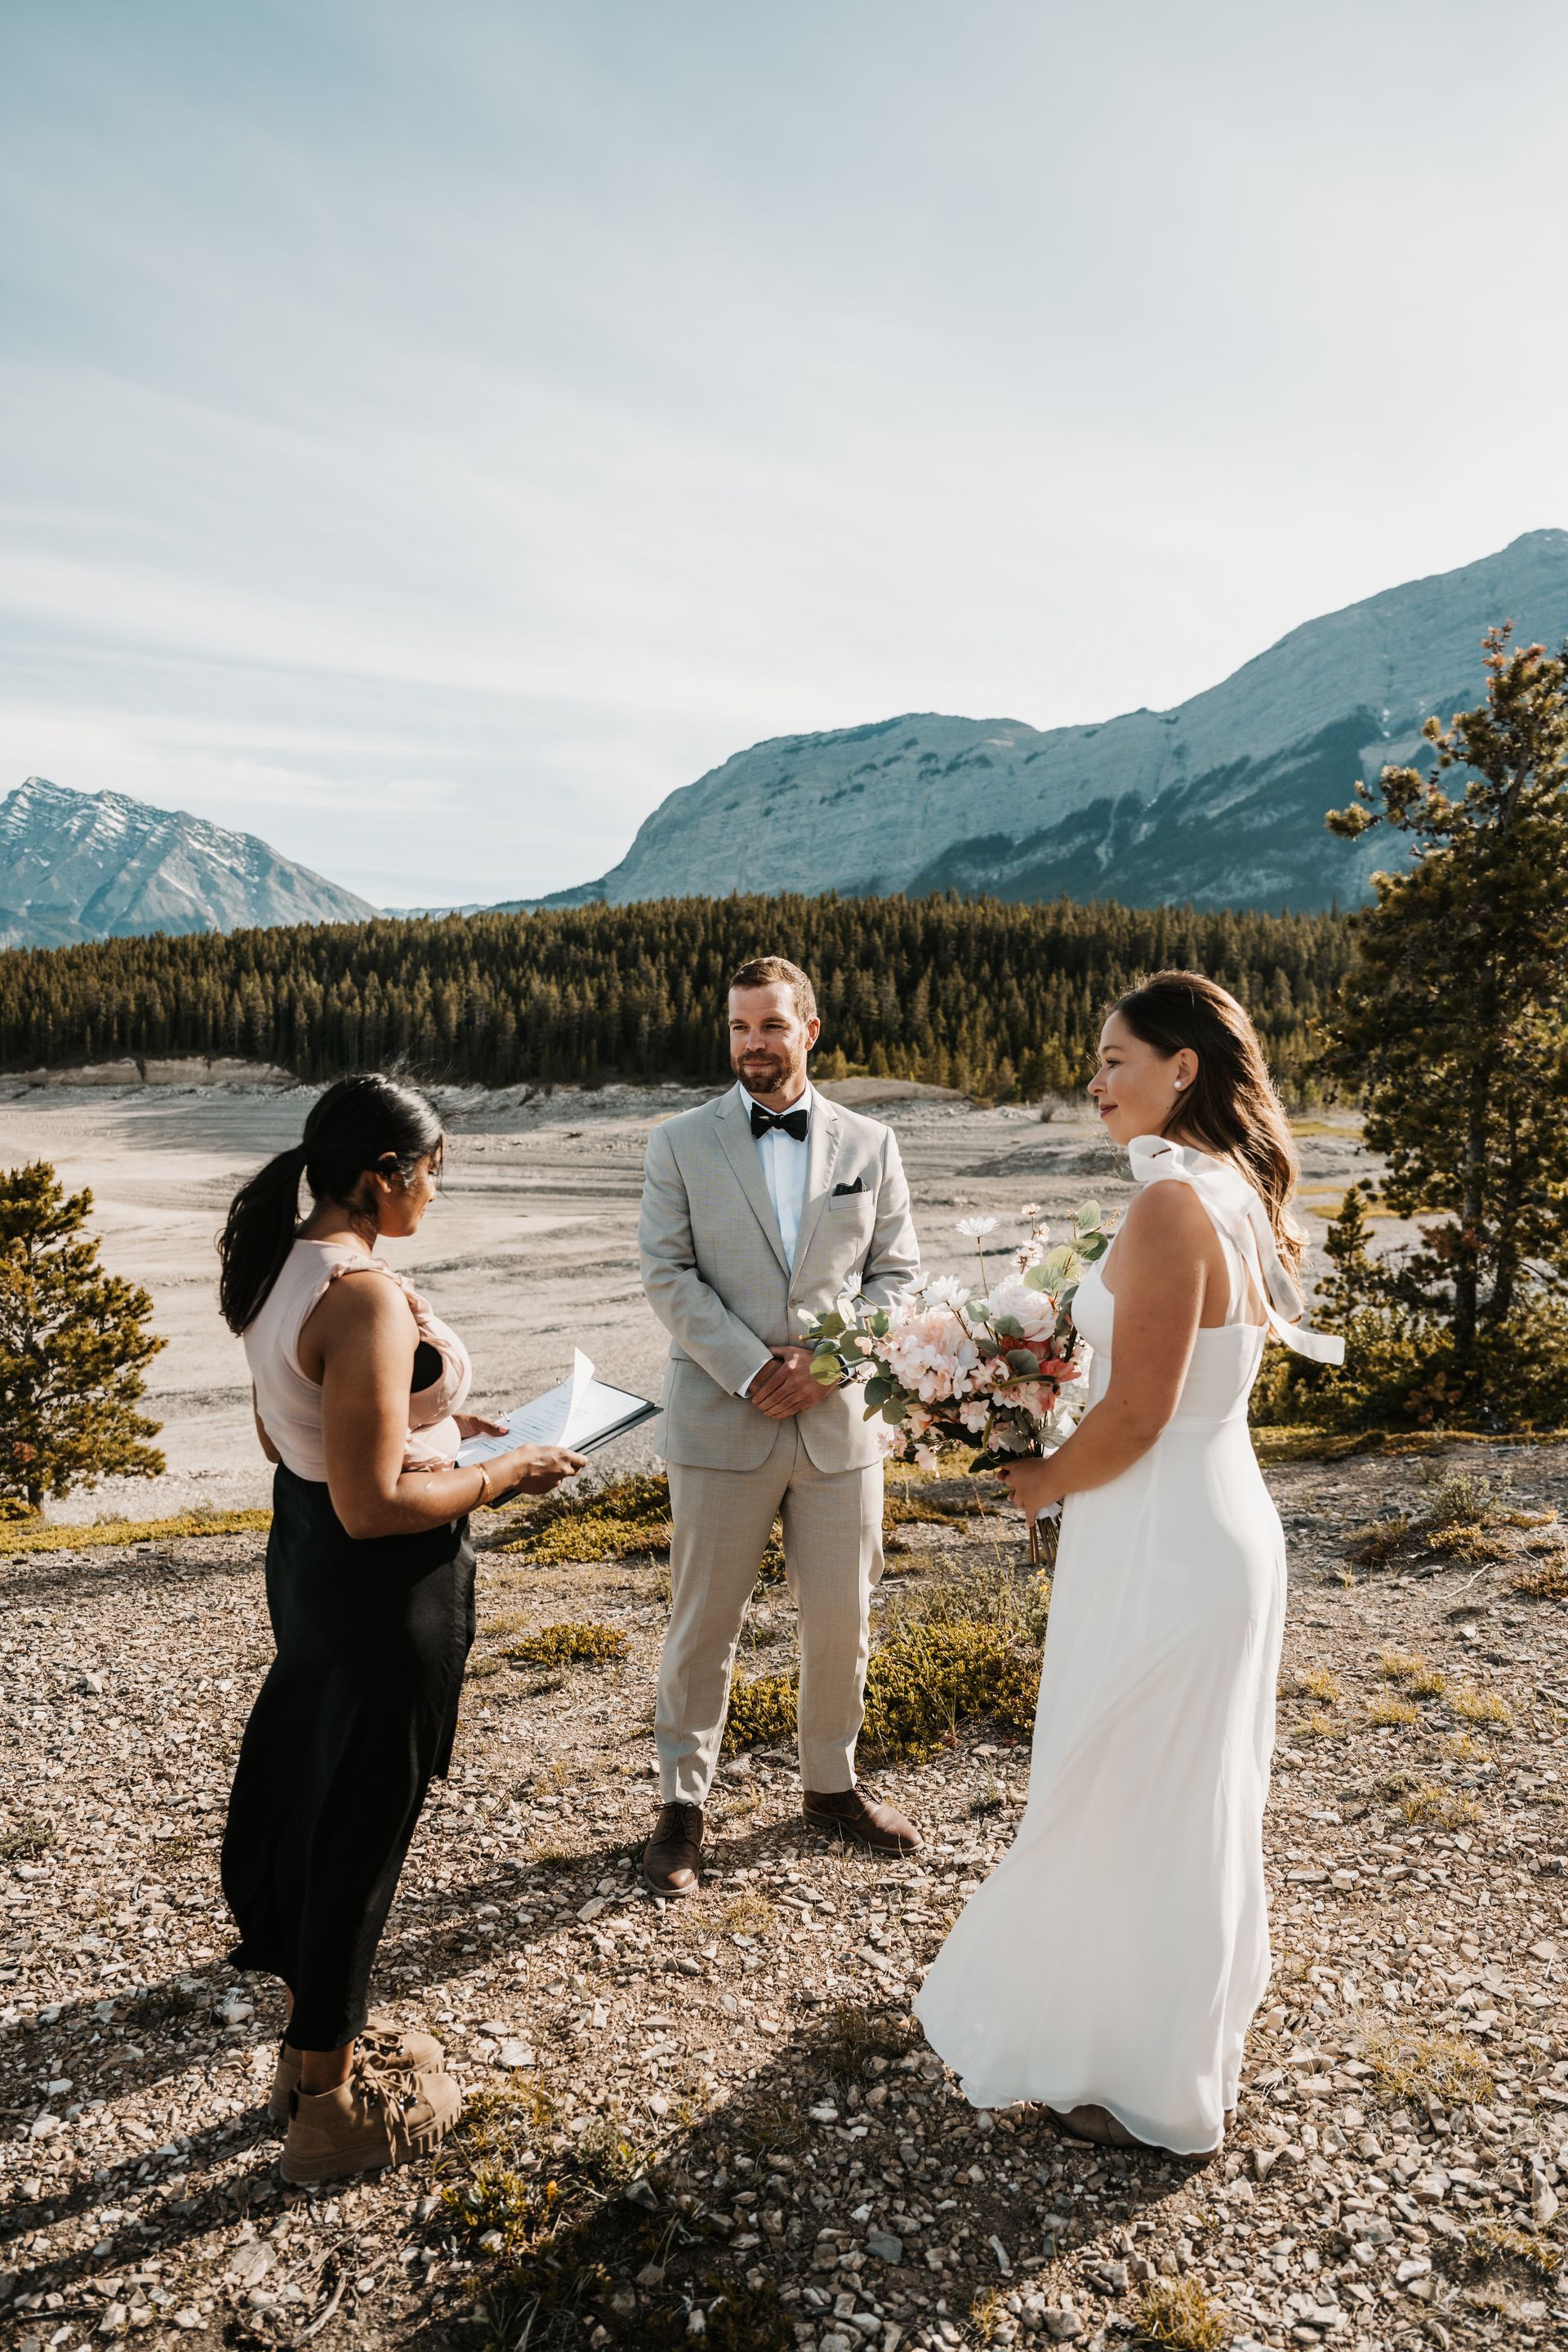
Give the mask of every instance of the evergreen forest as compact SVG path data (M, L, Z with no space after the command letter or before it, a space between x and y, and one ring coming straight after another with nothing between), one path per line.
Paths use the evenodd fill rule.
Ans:
M1279 1083L1298 1100L1310 1093L1314 1023L1331 1010L1352 957L1350 928L1342 917L1073 903L1018 904L942 895L921 899L735 897L246 931L121 938L56 950L0 952L0 1069L200 1054L240 1056L279 1065L305 1080L395 1063L428 1080L502 1086L634 1079L720 1080L727 1072L721 1003L729 971L753 953L785 953L813 973L824 1021L816 1073L909 1077L1002 1099L1068 1090L1083 1083L1107 1001L1141 974L1167 966L1196 967L1229 988L1254 1014Z

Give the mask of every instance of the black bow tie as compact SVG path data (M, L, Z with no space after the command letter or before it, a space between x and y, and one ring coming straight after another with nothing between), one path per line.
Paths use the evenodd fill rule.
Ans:
M795 1140L805 1142L808 1134L809 1116L805 1109L795 1109L776 1115L753 1100L751 1108L751 1127L753 1137L760 1139L773 1129L781 1129Z

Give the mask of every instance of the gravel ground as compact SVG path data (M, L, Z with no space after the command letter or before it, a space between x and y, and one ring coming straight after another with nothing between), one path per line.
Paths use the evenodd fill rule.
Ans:
M1512 1581L1562 1544L1553 1524L1510 1531L1504 1559L1395 1553L1384 1566L1356 1564L1354 1531L1425 1491L1432 1465L1384 1459L1289 1464L1269 1474L1291 1541L1293 1590L1268 1844L1278 1975L1252 2038L1236 2129L1207 2163L1098 2152L1061 2139L1038 2110L976 2116L910 2025L908 2003L958 1904L1006 1843L1026 1792L1026 1748L977 1725L929 1766L878 1776L926 1829L925 1851L893 1866L838 1853L802 1827L791 1760L758 1755L725 1768L704 1894L667 1912L635 1889L629 1853L652 1815L650 1706L665 1580L657 1562L541 1570L491 1551L481 1561L484 1624L452 1774L425 1814L384 1948L377 1997L442 2034L470 2098L469 2119L439 2163L320 2193L284 2189L263 2109L281 2010L276 1988L229 1970L216 1853L237 1733L268 1654L258 1537L208 1538L3 1560L4 1829L0 1840L0 2332L29 2352L132 2332L148 2343L273 2345L656 2344L902 2347L996 2342L1523 2346L1568 2342L1556 2204L1568 2201L1568 1937L1561 1811L1568 1788L1568 1602L1515 1595ZM569 1617L603 1620L629 1637L624 1662L548 1674L501 1654L521 1630ZM996 1549L997 1522L910 1530L887 1591ZM1510 1454L1519 1500L1568 1508L1568 1448ZM781 1592L753 1612L744 1672L787 1664L794 1623ZM554 2215L554 2270L527 2252Z

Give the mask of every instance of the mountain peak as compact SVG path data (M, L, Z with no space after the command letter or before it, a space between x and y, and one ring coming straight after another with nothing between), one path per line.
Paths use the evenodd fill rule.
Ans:
M0 946L56 946L106 937L364 919L376 912L368 903L284 857L255 835L226 830L184 813L160 809L118 792L79 793L33 774L0 802Z

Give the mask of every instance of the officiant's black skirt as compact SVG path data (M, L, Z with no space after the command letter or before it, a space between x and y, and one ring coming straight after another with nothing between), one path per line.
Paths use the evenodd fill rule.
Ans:
M412 1535L361 1539L349 1537L332 1508L326 1485L306 1481L279 1466L266 1567L268 1603L278 1652L247 1725L232 1790L222 1855L222 1885L240 1933L232 1963L280 1976L295 1997L289 2042L307 2051L338 2050L363 2030L369 1974L430 1780L448 1769L467 1656L474 1636L474 1563L465 1519Z

